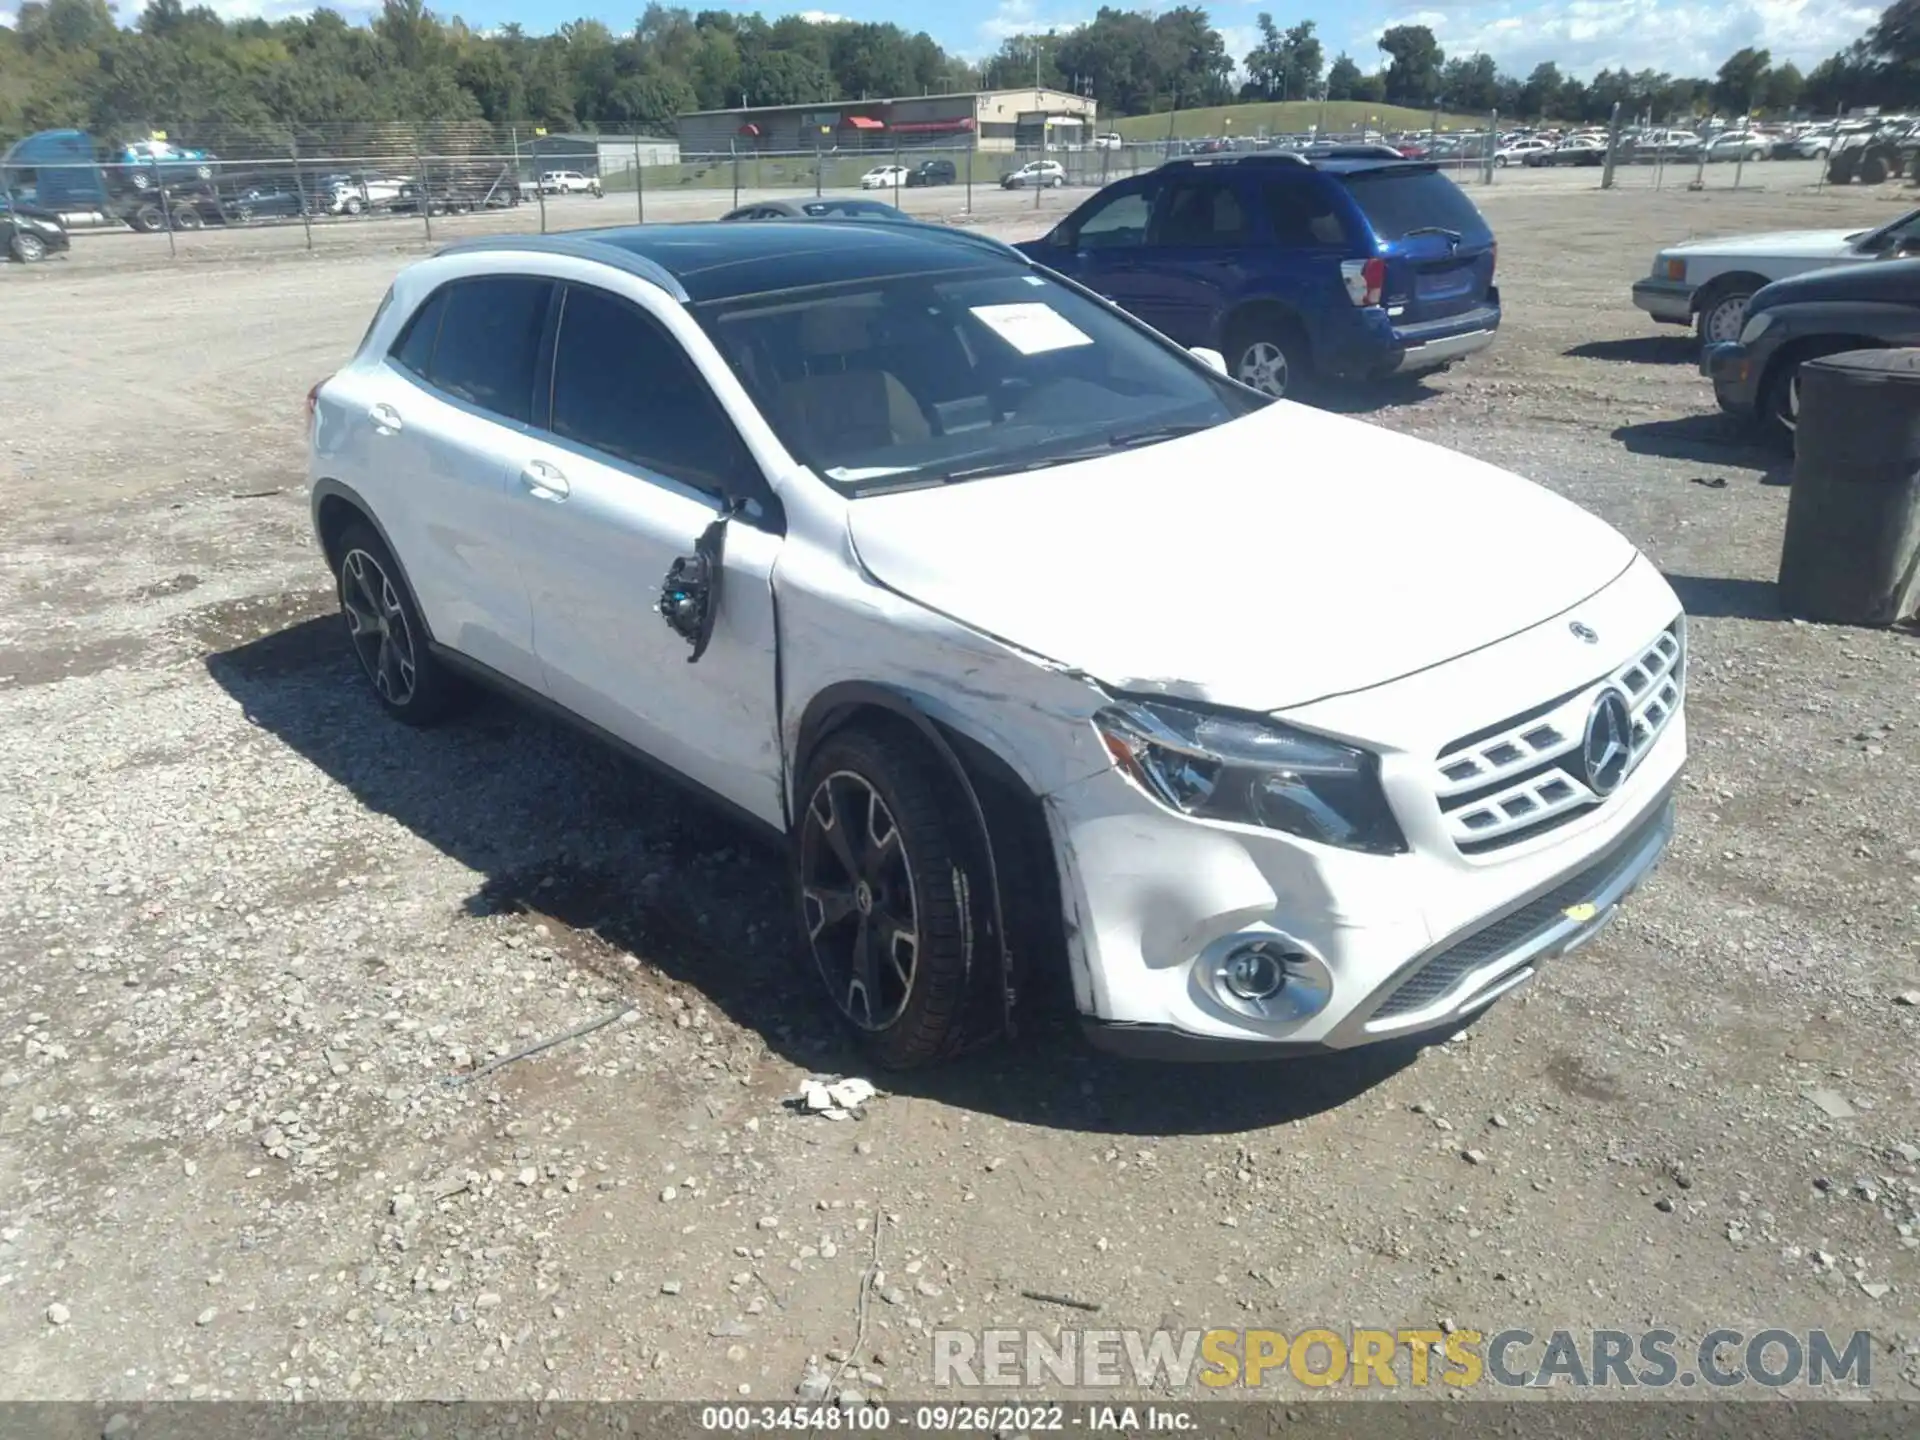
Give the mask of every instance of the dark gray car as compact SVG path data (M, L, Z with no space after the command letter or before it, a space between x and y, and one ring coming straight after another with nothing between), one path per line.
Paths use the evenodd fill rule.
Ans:
M903 212L885 203L854 197L812 197L803 199L768 200L740 207L719 217L724 221L784 219L808 219L905 220L910 218Z
M1880 261L1813 271L1766 285L1751 298L1739 340L1709 346L1703 351L1701 369L1713 382L1720 408L1755 425L1774 443L1790 446L1797 423L1799 367L1814 358L1856 349L1920 345L1920 258L1891 258ZM1920 248L1920 236L1892 251L1894 256L1913 257Z

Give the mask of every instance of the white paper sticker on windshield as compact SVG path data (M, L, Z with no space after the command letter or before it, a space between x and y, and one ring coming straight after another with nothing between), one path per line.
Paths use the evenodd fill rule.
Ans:
M1092 339L1045 303L1032 302L1001 304L972 307L972 314L1023 355L1032 355L1094 343Z

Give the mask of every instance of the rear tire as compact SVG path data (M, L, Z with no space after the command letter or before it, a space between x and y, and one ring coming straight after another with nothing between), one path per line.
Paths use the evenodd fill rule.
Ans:
M189 205L171 209L172 227L177 231L190 231L204 229L204 219L195 207Z
M159 206L149 203L135 211L131 221L133 228L142 233L159 233L166 228L165 218Z
M1858 173L1861 183L1872 186L1882 184L1889 178L1890 168L1885 157L1878 154L1871 154L1861 162Z
M987 961L972 941L986 929L970 911L976 892L961 879L960 862L968 848L954 818L964 813L953 784L933 757L900 730L854 726L830 735L810 761L801 791L805 803L796 838L796 899L801 931L814 971L845 1025L876 1064L893 1069L917 1068L950 1057L961 1044L971 965Z
M1228 371L1236 380L1275 398L1301 400L1312 383L1312 359L1305 333L1291 320L1275 317L1251 320L1236 326L1229 346Z
M393 718L411 726L428 727L446 718L471 698L469 687L433 655L416 603L391 551L370 525L357 522L344 528L337 544L336 585L351 650L383 709Z

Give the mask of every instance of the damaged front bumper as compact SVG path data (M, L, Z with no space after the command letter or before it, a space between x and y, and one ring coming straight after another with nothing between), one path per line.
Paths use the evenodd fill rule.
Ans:
M1484 730L1490 719L1536 713L1544 690L1580 710L1609 686L1610 665L1675 623L1676 601L1656 570L1641 561L1611 588L1581 606L1581 624L1620 645L1604 653L1569 647L1565 616L1480 652L1364 693L1316 702L1276 717L1378 751L1384 790L1409 844L1404 854L1374 854L1337 848L1258 826L1195 818L1161 805L1114 768L1053 791L1047 802L1080 1015L1092 1041L1105 1048L1145 1057L1225 1059L1344 1049L1416 1036L1461 1022L1533 977L1544 963L1590 942L1663 855L1673 830L1673 793L1686 756L1684 694L1616 790L1563 820L1491 847L1462 846L1434 782L1436 759L1458 737ZM1253 1004L1232 982L1249 955L1266 955L1285 965L1285 982Z

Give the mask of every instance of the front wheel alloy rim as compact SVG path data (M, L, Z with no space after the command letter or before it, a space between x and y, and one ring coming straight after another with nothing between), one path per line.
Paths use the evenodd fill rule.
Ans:
M357 548L346 555L341 568L341 599L354 649L378 694L393 705L404 706L412 699L417 681L416 656L410 630L395 585L376 558Z
M1738 339L1744 325L1749 296L1738 296L1724 299L1716 303L1709 312L1706 327L1706 339L1713 343L1730 342Z
M917 905L907 851L892 812L869 781L855 772L838 771L821 781L809 801L801 842L801 904L809 941L825 986L844 1016L864 1031L883 1031L899 1018L913 992L919 949Z
M38 237L22 233L17 236L15 242L16 252L23 261L30 263L42 259L46 253L46 246Z
M1289 381L1289 364L1285 353L1276 345L1268 341L1261 341L1253 344L1244 351L1237 368L1237 377L1242 383L1276 397L1285 397Z

